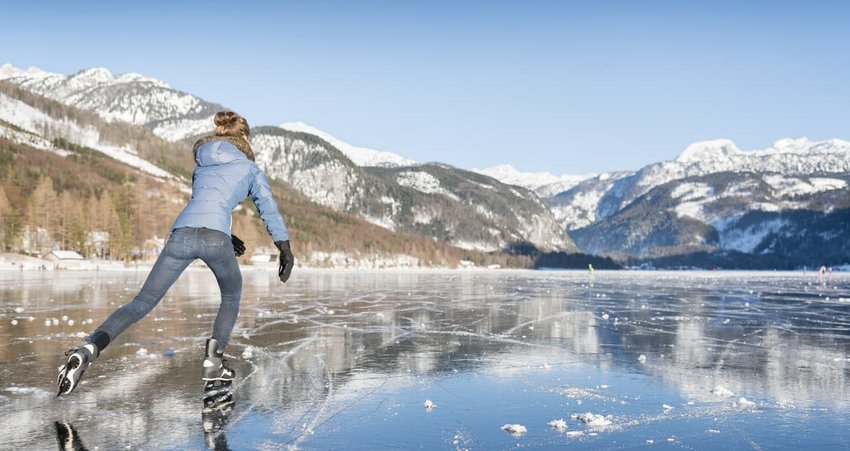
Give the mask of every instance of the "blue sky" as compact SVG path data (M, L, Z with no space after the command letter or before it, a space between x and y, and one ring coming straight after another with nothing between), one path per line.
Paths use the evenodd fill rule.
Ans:
M253 125L275 125L288 121L304 121L356 145L391 151L419 161L439 161L466 168L508 163L522 170L573 174L636 169L648 163L673 158L691 141L731 138L743 149L762 148L781 138L806 136L812 139L850 138L850 2L726 1L602 1L539 1L514 2L400 1L94 2L18 2L2 5L0 62L69 74L93 66L107 67L114 73L137 72L164 80L176 88L222 104L245 115Z

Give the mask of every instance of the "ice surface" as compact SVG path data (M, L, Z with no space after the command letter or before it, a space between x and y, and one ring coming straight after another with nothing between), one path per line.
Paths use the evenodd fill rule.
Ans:
M55 399L54 379L64 351L75 346L117 307L131 300L143 283L146 271L74 273L0 272L0 338L0 373L5 378L0 394L0 440L11 449L46 449L56 446L54 421L68 421L86 448L200 449L204 447L262 449L342 449L354 443L364 449L504 449L508 448L559 449L576 443L595 449L625 448L672 443L685 449L796 448L842 448L850 439L850 302L850 274L779 273L597 272L592 279L585 272L486 271L299 271L283 286L274 272L244 269L241 313L226 353L237 372L233 408L217 417L201 415L200 360L217 311L219 292L208 270L191 268L185 273L153 312L112 343L88 370L82 384L71 396ZM496 429L507 424L530 425L520 440Z

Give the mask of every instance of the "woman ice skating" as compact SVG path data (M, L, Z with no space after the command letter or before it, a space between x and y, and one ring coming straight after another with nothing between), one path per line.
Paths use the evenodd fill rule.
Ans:
M267 230L280 252L279 265L279 277L282 282L288 281L294 261L285 224L272 195L266 175L254 162L254 155L250 145L250 131L247 121L236 113L228 111L215 114L215 134L201 139L194 145L196 167L193 173L192 197L174 223L168 240L141 290L132 301L116 310L86 340L84 345L67 353L70 357L59 373L57 396L70 393L77 387L85 371L104 349L130 325L140 320L156 306L170 287L191 262L199 258L213 271L221 291L221 303L214 323L211 337L207 340L201 378L208 383L233 381L234 371L227 367L223 354L238 314L242 283L241 275L236 259L245 250L242 242L230 233L232 211L247 195L251 197Z

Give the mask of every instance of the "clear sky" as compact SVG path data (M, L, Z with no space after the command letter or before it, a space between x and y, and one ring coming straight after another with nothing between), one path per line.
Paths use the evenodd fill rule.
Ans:
M164 80L176 88L240 111L255 126L301 120L356 145L391 151L419 161L439 161L467 168L509 163L521 170L576 174L631 169L676 156L689 142L729 137L743 149L764 148L780 138L806 136L812 139L850 138L850 2L832 1L463 1L345 1L5 2L0 7L0 62L64 73L98 65L115 73L136 72Z

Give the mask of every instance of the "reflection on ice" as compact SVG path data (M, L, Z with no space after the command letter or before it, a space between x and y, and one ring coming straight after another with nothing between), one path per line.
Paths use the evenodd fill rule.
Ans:
M74 396L56 401L49 395L58 356L116 307L132 298L141 283L145 272L51 274L1 273L0 337L12 345L0 348L0 372L7 386L0 392L3 443L39 448L54 440L61 424L91 447L197 448L206 446L340 448L356 442L367 448L503 448L517 445L546 448L564 446L577 439L598 447L670 442L655 431L675 432L674 442L683 447L820 446L848 443L845 420L850 409L848 370L850 343L850 279L842 274L823 284L814 275L761 273L598 273L591 279L583 272L303 272L282 287L271 272L246 270L240 318L228 351L237 368L236 406L220 419L201 416L200 358L217 306L217 289L208 273L190 269L151 315L128 331L93 366ZM498 433L502 425L522 426L524 433ZM809 435L801 443L797 429L802 424Z

